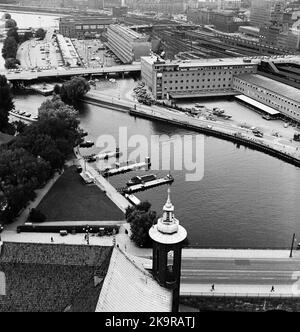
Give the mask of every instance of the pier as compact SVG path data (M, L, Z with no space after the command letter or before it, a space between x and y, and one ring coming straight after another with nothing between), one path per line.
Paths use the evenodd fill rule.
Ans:
M145 160L145 162L139 163L134 164L116 168L104 171L102 174L105 178L113 176L130 172L134 170L143 169L143 168L149 170L151 166L151 162L149 157L148 156Z
M115 158L113 157L119 158L122 154L121 152L120 154L120 149L118 148L117 147L115 152L108 152L99 154L95 156L98 160L108 160L110 158Z
M259 139L252 134L247 129L217 121L212 121L193 117L179 111L170 109L166 107L152 106L151 107L139 104L129 100L110 97L102 93L93 91L88 93L82 102L90 103L95 105L107 107L111 109L129 113L130 115L156 121L166 122L166 123L212 136L223 139L260 151L278 158L296 166L300 168L300 147L298 150L294 147L277 143L275 137L264 135L264 138Z
M138 192L147 190L156 187L164 185L173 183L174 181L174 179L170 174L165 177L144 183L139 184L120 189L120 191L123 195L126 194L128 195L133 194Z

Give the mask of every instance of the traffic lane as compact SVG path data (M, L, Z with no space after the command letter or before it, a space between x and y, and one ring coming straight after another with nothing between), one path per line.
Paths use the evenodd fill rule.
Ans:
M270 271L266 272L258 271L250 271L246 270L242 271L203 271L199 270L193 271L187 270L182 270L181 282L187 284L211 284L215 283L230 284L248 285L261 284L267 285L272 284L288 285L292 286L295 282L294 273L290 271Z
M194 258L184 258L182 261L182 270L216 270L237 271L242 270L271 271L300 271L300 260L295 258L291 259L287 258L287 259L234 259L228 258L224 259Z

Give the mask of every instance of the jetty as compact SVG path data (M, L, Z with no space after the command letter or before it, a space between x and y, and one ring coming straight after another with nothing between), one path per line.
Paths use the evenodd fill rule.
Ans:
M145 162L137 163L130 165L108 169L102 172L103 177L106 178L121 174L127 173L136 170L145 168L143 169L145 169L149 170L151 166L151 161L149 157L148 156L145 160Z
M158 179L144 183L138 184L133 186L129 186L125 188L120 189L119 191L124 195L129 195L133 194L137 192L144 191L156 187L164 185L173 183L174 181L174 179L169 173L166 177Z
M108 160L110 158L115 158L113 157L120 158L118 157L122 156L122 152L121 154L119 147L118 149L117 147L115 152L111 152L101 153L95 156L99 160Z

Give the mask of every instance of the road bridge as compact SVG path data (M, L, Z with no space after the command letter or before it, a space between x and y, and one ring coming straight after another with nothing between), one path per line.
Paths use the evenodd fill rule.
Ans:
M118 73L141 73L141 63L136 63L138 64L124 65L107 67L91 68L75 68L58 70L56 69L40 71L31 71L11 72L4 70L0 71L0 75L5 75L9 81L28 81L49 78L59 78L76 76L97 75L102 75Z

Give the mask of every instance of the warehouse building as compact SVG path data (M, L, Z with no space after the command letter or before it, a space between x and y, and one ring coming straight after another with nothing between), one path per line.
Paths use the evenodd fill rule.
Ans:
M148 36L143 35L138 33L127 27L119 25L112 25L107 29L108 45L109 49L124 63L131 63L135 61L140 61L141 57L150 55L151 48L151 44L148 40Z
M246 74L238 77L234 77L233 81L233 85L234 89L246 96L253 99L278 111L287 117L296 121L300 123L300 97L298 89L282 83L260 75Z
M75 17L69 16L60 18L59 23L59 31L63 36L71 38L83 38L94 37L98 34L104 33L109 25L114 23L114 19L112 17L106 16L95 17L91 16L77 16Z
M257 73L257 64L253 63L250 59L237 58L211 59L205 59L182 61L167 61L154 57L143 57L141 61L142 78L145 83L150 89L156 99L205 97L212 96L232 95L236 93L233 88L233 77L236 75Z

